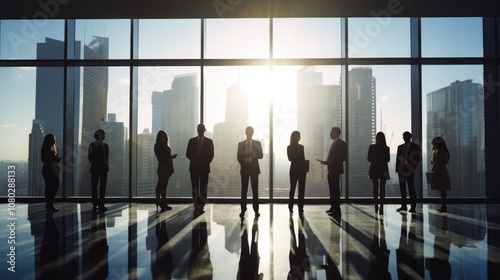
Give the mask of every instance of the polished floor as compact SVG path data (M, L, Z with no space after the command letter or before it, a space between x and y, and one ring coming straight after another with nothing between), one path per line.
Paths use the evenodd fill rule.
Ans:
M173 210L162 213L156 211L155 205L135 203L109 204L105 214L93 214L90 203L57 203L60 212L47 214L43 204L16 204L14 208L0 203L0 217L3 224L0 228L0 279L500 279L500 205L468 204L449 205L447 214L436 212L437 205L420 205L415 213L396 213L397 205L385 205L385 215L375 214L373 205L343 204L341 218L330 217L325 213L326 205L306 205L302 218L295 210L291 216L285 204L260 205L260 218L255 218L251 206L244 219L239 218L239 204L208 204L203 215L194 216L192 205L173 204Z

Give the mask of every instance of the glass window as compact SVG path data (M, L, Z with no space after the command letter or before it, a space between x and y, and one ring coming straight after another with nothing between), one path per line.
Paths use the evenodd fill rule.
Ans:
M201 21L198 19L167 19L163 20L155 19L143 19L139 21L139 59L176 59L199 58L201 54L200 50L201 46L200 44Z
M120 20L114 19L112 20L76 20L76 26L74 50L75 55L74 59L88 59L92 60L119 59L126 59L130 58L130 20Z
M197 135L197 126L200 120L200 68L196 67L139 67L138 78L138 116L137 157L137 197L155 197L155 187L158 180L157 173L157 166L158 162L154 152L154 146L158 131L163 130L168 134L172 154L178 154L177 158L173 159L174 173L169 180L167 190L167 197L192 197L189 169L189 161L186 157L186 152L188 140Z
M348 49L349 53L348 57L355 58L378 57L410 57L410 22L409 18L402 18L386 17L382 18L376 17L371 18L348 18Z
M482 18L421 18L421 31L422 53L423 57L483 57L483 41Z
M36 59L40 60L49 59L64 59L64 20L46 20L41 19L35 20L26 20L0 20L0 59Z
M240 166L237 160L237 148L239 142L245 140L245 128L251 125L254 129L253 139L261 142L264 156L259 162L261 172L259 178L259 197L269 197L269 144L270 140L269 133L269 105L270 99L269 68L265 66L243 66L239 67L206 67L205 90L206 101L205 106L205 122L207 134L211 136L214 142L215 156L211 166L212 172L209 179L208 196L221 197L241 197L241 189ZM252 196L250 186L248 196Z
M278 18L273 20L273 58L339 58L341 55L341 28L340 19L336 18Z
M269 57L269 19L207 19L205 27L205 54L206 58L243 59L250 59L265 58Z
M433 138L439 136L443 138L450 153L450 157L447 167L451 181L451 189L448 193L448 197L485 197L485 155L484 143L485 139L484 120L483 70L481 65L428 65L422 67L422 100L423 132L423 171L431 170L431 142ZM424 197L439 197L439 192L430 189L429 185L424 184Z
M305 158L310 161L310 169L306 176L306 197L328 197L327 168L314 159L326 159L331 144L330 131L333 126L342 127L342 93L340 85L340 66L284 66L273 68L272 79L273 113L274 168L274 197L288 197L290 186L289 174L290 164L287 154L287 148L290 143L291 133L296 130L300 132L301 136L299 143L304 146ZM298 197L298 185L294 196Z
M60 156L64 156L63 136L64 105L63 88L64 69L60 67L8 67L0 69L0 108L1 113L0 122L0 128L2 132L0 138L0 162L5 166L5 171L9 165L14 166L16 177L16 196L44 196L45 185L42 175L42 165L40 153L44 138L49 133L56 135L56 147ZM0 195L7 195L7 188L1 188ZM5 179L7 183L7 172L4 172ZM62 193L62 188L59 189L58 195Z
M398 176L395 172L395 161L397 150L397 146L403 143L402 136L404 131L411 131L411 106L410 83L410 67L406 65L397 66L389 65L373 65L369 66L350 66L348 76L348 133L347 142L348 146L349 184L349 197L372 197L372 182L368 177L368 173L370 164L367 160L369 146L374 143L376 133L381 132L385 134L386 142L390 149L390 160L388 164L390 177L386 184L386 197L400 197Z
M121 197L128 196L129 178L129 109L130 98L129 91L129 67L81 67L74 69L75 76L74 85L75 89L74 108L75 114L74 118L75 138L74 156L75 162L74 184L76 188L73 195L82 196L90 196L90 163L88 159L88 153L89 145L95 141L94 134L99 129L103 129L106 133L104 142L109 145L109 168L106 193L107 197L117 196Z

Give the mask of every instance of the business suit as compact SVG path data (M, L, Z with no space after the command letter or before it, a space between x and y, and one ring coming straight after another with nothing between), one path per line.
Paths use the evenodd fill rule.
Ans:
M347 155L347 143L338 137L332 144L329 152L327 161L328 165L328 180L330 196L330 202L331 206L330 211L336 211L340 212L340 177L344 172L344 168L343 163L346 159Z
M92 184L91 182L92 201L94 208L99 207L101 212L106 209L104 205L105 199L105 195L107 183L107 176L109 169L109 148L108 144L101 142L97 141L89 144L89 151L88 158L91 164L90 173L92 174L91 178ZM100 180L99 196L98 197L97 186Z
M298 204L299 212L303 211L305 191L305 187L306 173L305 165L304 146L299 144L295 145L291 145L287 147L287 153L289 161L291 162L289 174L290 180L289 205L289 210L292 211L293 207L293 203L295 191L297 183L299 183Z
M406 185L408 185L408 190L409 192L411 209L414 209L416 206L416 194L414 182L414 172L418 165L420 165L422 158L421 151L420 147L416 144L412 142L408 142L398 146L396 160L396 172L398 173L401 196L402 202L401 206L401 210L406 210Z
M57 210L53 205L53 203L59 187L59 164L60 160L57 154L52 151L48 149L42 149L41 154L41 159L43 163L42 172L43 177L45 182L45 186L46 210Z
M242 187L241 194L241 213L245 213L246 210L248 186L249 180L250 178L252 190L253 196L253 208L256 214L260 213L259 212L258 179L258 175L260 174L260 169L259 165L258 160L263 158L262 146L260 142L252 139L246 140L238 143L237 159L240 165L240 171ZM247 153L247 141L250 146L250 153Z
M171 152L171 148L164 144L159 143L155 143L154 150L156 157L158 161L158 169L157 167L158 180L155 192L157 201L156 205L161 207L163 212L164 211L172 208L166 204L166 196L168 184L170 176L174 173L173 162L173 158L176 156L172 156Z
M208 182L210 170L210 164L214 157L214 146L212 140L203 136L197 136L189 140L186 153L186 156L190 161L189 169L191 177L193 201L195 209L202 212L207 201L207 196Z

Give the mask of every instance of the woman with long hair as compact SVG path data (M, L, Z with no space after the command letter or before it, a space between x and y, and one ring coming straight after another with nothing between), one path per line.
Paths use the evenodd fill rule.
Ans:
M56 138L54 134L47 134L44 138L43 144L41 150L41 159L43 163L42 172L46 187L45 190L46 206L46 210L56 212L59 210L54 207L53 203L57 192L59 187L59 163L62 159L58 155L56 145Z
M432 150L431 161L432 166L431 169L432 177L431 188L440 191L441 201L441 207L437 209L440 212L446 212L447 210L446 200L447 196L447 190L451 189L450 177L446 166L450 158L450 154L445 142L442 137L435 137L431 143Z
M298 198L298 202L299 214L303 213L305 190L305 184L307 169L307 162L304 155L304 146L299 143L301 135L299 131L292 131L290 138L290 144L287 148L287 153L289 161L291 162L289 174L290 179L289 208L290 212L293 212L293 203L297 181L299 185Z
M368 161L370 162L369 173L369 177L372 181L373 185L373 195L375 206L375 212L383 215L384 211L383 208L385 196L385 187L386 181L390 178L388 168L388 162L390 161L390 157L389 148L386 143L385 134L382 132L377 132L375 139L375 143L369 146L368 157ZM380 204L380 209L379 206L379 202Z
M176 158L177 154L172 155L170 145L168 134L164 130L160 130L157 134L156 142L154 148L155 154L157 158L158 162L157 175L158 173L158 181L156 187L156 203L157 211L159 206L160 206L162 212L173 209L166 204L166 195L169 178L174 172L172 159Z

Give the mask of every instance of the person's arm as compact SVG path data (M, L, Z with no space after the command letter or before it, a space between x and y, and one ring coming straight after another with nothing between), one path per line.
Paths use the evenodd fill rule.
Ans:
M370 145L369 148L367 156L367 160L371 163L373 160L373 145Z
M209 140L208 143L208 158L207 156L208 163L211 163L214 157L214 147L213 140L211 139L207 139Z
M193 139L190 139L188 142L186 153L186 158L190 160L193 160L192 153L193 155L192 149L193 151L193 143L192 145Z
M386 158L386 162L390 162L390 148L388 147L386 147L386 155L385 153Z
M262 159L263 157L262 145L261 144L259 141L254 141L254 144L258 144L254 146L256 146L256 158L258 159Z
M240 142L239 144L238 142L237 155L237 159L240 165L243 165L245 160L245 142Z

